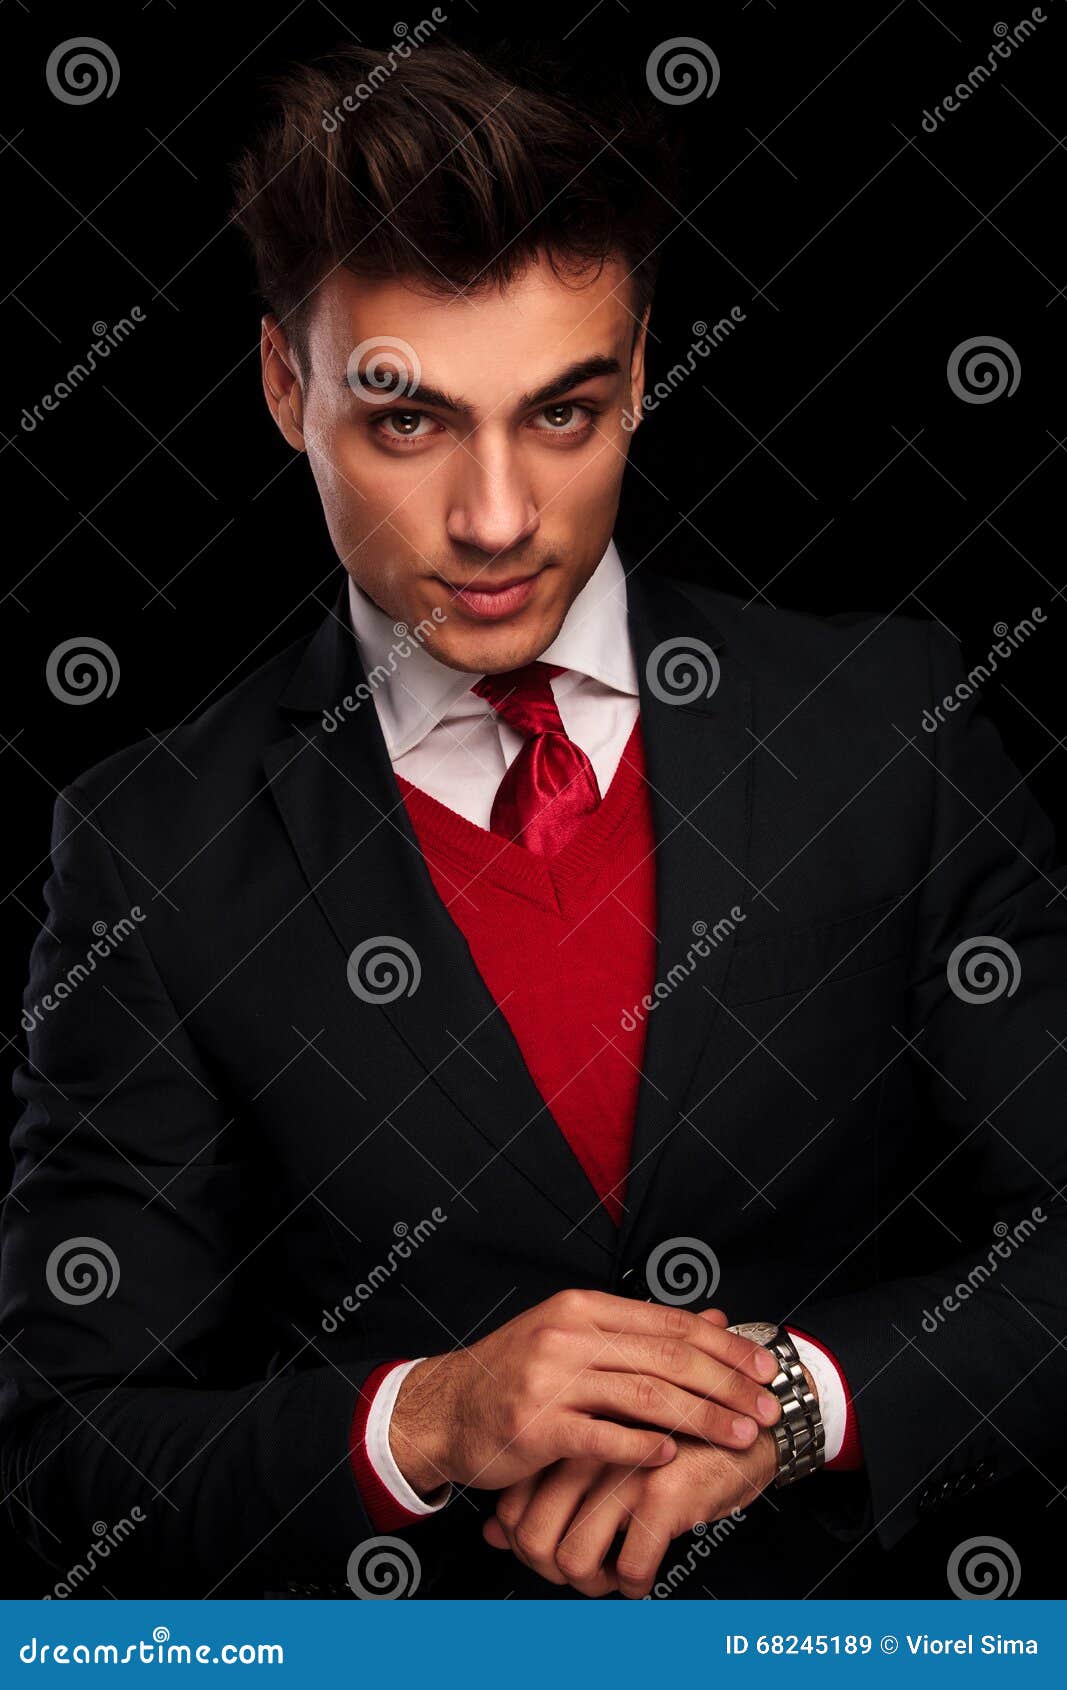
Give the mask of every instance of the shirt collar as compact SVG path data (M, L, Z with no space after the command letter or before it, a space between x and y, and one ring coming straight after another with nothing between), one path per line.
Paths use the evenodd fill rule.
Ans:
M452 669L435 659L402 625L394 623L349 576L350 615L360 654L392 762L415 747L437 723L454 714L489 711L490 705L469 692L481 675ZM626 574L613 541L596 568L571 605L557 636L541 655L543 660L590 678L615 691L637 697L639 689L627 622Z

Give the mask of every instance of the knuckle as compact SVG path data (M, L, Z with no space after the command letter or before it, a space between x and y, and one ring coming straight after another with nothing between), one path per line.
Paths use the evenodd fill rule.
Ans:
M663 1330L668 1336L676 1338L684 1338L689 1335L692 1321L695 1317L680 1307L665 1307L663 1317Z
M555 1560L559 1571L570 1580L583 1579L592 1575L593 1569L591 1558L587 1550L578 1544L565 1542L557 1549Z
M526 1525L519 1524L515 1533L515 1542L522 1555L531 1561L540 1558L546 1546L542 1535Z
M498 1502L496 1513L499 1521L506 1531L513 1532L520 1524L523 1514L523 1505L520 1499L512 1500L505 1497Z
M633 1389L634 1405L643 1418L648 1418L661 1408L662 1401L661 1392L656 1381L650 1377L638 1376Z
M587 1306L585 1293L575 1289L568 1289L559 1293L551 1300L559 1314L565 1321L576 1322L582 1319Z
M638 1585L642 1583L649 1577L650 1569L647 1562L644 1558L634 1555L628 1555L622 1553L617 1563L617 1571L619 1580L627 1584Z
M660 1364L668 1372L678 1374L686 1372L689 1359L689 1347L681 1338L669 1337L661 1341L659 1353Z

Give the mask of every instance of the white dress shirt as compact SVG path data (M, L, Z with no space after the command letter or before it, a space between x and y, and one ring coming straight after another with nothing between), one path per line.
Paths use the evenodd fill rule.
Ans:
M488 828L496 788L525 741L486 701L470 691L481 675L449 669L409 636L399 656L397 626L349 576L350 613L365 673L384 677L373 688L373 699L394 771L478 827ZM550 682L565 731L591 760L602 795L607 792L639 712L639 687L628 627L625 572L613 541L588 581L572 602L559 633L540 658L565 670ZM416 1516L438 1511L450 1498L427 1504L407 1483L395 1462L389 1440L389 1424L398 1391L414 1361L400 1364L382 1382L370 1410L365 1433L366 1452L379 1478L398 1502ZM816 1381L825 1428L827 1462L839 1452L844 1436L846 1408L844 1389L835 1368L813 1344L793 1336L801 1360ZM737 1318L757 1318L743 1310Z

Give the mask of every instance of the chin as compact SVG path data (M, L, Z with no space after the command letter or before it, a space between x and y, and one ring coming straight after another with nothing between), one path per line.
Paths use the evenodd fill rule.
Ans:
M497 673L520 667L538 658L556 636L559 626L546 626L542 623L536 628L527 629L515 622L491 630L474 627L444 644L435 641L432 654L449 667L471 673Z

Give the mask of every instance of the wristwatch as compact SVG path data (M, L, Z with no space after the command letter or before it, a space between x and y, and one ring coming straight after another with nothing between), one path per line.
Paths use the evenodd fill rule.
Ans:
M728 1330L768 1349L779 1361L779 1371L768 1386L782 1405L782 1416L770 1429L777 1447L778 1467L775 1484L780 1489L820 1469L825 1459L825 1431L817 1400L809 1388L795 1345L785 1328L769 1322L748 1322L731 1325Z

